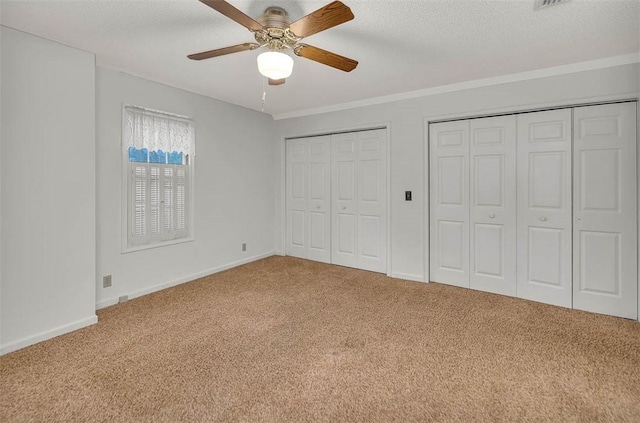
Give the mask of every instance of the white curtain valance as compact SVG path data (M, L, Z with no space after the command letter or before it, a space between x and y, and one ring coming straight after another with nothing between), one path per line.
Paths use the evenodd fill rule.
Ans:
M150 151L178 152L192 156L195 152L195 141L193 121L189 118L133 106L125 106L125 148L133 147L139 150L145 148Z

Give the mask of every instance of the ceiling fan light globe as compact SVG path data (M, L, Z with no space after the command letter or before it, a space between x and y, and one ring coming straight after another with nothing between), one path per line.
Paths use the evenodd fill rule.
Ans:
M258 69L261 74L266 77L274 80L287 78L291 75L293 67L293 59L286 54L274 51L270 51L259 54L257 58Z

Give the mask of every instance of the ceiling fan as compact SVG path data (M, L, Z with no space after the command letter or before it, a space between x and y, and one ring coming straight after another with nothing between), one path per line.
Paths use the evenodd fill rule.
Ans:
M292 49L294 54L343 71L349 72L356 68L358 61L312 46L299 42L304 38L351 20L355 17L348 6L339 1L335 1L296 21L291 23L288 17L288 13L282 8L274 6L267 8L261 17L256 20L251 18L224 0L199 0L203 3L245 27L253 33L256 42L250 42L189 55L188 59L201 60L248 50L254 50L261 47L267 47L269 51L258 55L258 66L260 73L267 77L270 85L281 85L291 73L293 65L292 57L282 52L287 49Z

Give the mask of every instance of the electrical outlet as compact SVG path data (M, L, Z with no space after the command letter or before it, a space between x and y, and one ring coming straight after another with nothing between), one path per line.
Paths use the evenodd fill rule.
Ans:
M107 288L112 286L112 275L105 275L107 276L103 276L103 288Z
M242 251L245 252L247 247L246 248L246 243L243 243L242 246Z

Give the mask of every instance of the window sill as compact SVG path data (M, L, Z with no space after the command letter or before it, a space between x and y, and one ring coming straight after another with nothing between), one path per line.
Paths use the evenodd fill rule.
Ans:
M132 246L127 246L122 248L121 254L126 254L146 250L162 247L179 244L190 242L192 242L195 240L194 237L185 237L187 238L182 238L148 244Z

